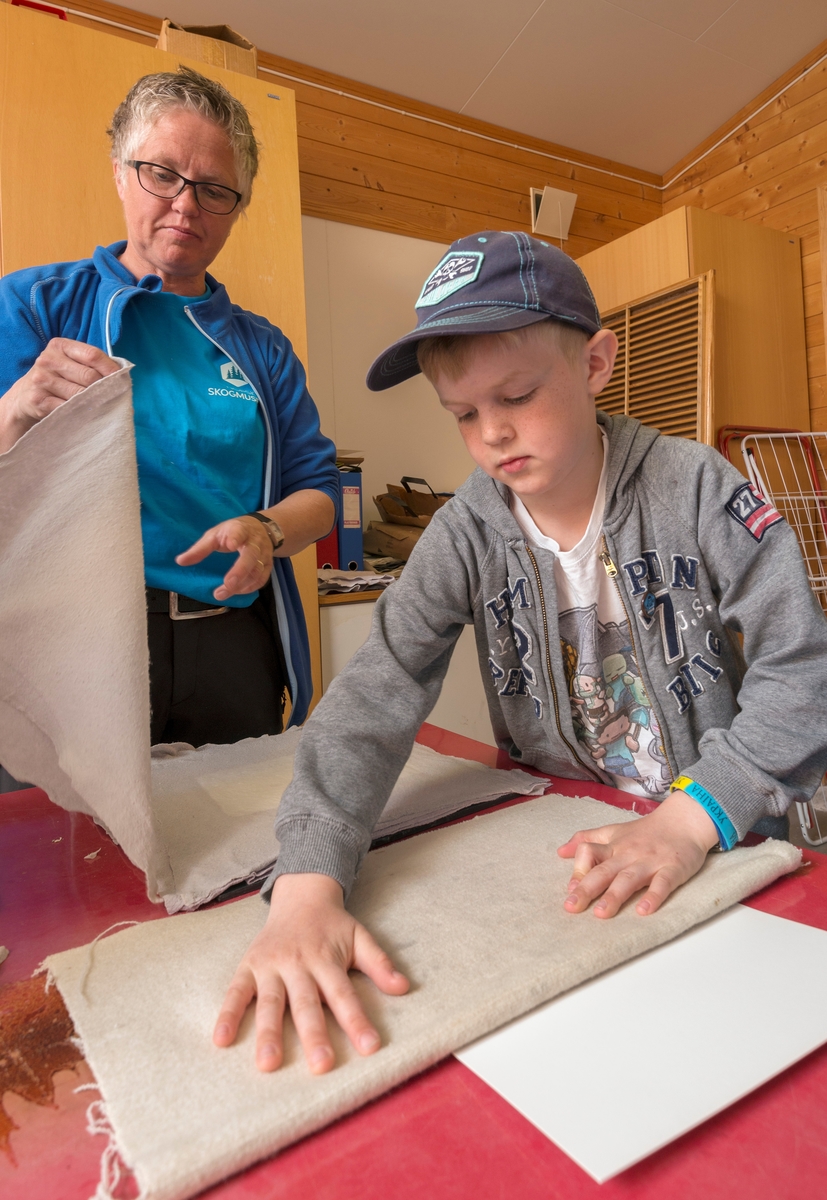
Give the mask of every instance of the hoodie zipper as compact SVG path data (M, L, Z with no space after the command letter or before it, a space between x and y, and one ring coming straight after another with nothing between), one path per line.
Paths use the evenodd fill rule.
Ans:
M672 782L677 777L677 773L666 748L666 744L663 736L664 724L659 713L653 704L644 682L641 670L641 661L636 644L634 632L634 622L627 610L623 595L617 580L619 572L610 555L604 533L602 539L602 550L599 554L599 558L608 576L614 584L621 607L626 617L633 652L640 676L643 689L652 711L656 714L661 730L661 748L669 766L672 776Z
M526 541L526 549L534 570L539 596L545 644L546 665L553 702L556 722L558 733L579 766L588 771L592 778L601 784L605 783L604 779L584 763L577 751L566 736L561 727L558 697L553 675L550 653L550 643L548 629L547 613L539 568L530 545Z

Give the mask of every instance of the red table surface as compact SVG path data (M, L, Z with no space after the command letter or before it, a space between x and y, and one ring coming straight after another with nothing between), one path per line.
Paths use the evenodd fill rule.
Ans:
M827 1047L823 1047L732 1107L612 1181L599 1186L536 1129L453 1057L362 1109L204 1194L212 1200L399 1200L512 1200L626 1200L730 1200L784 1200L825 1193L827 1182ZM0 968L0 986L28 977L46 954L87 942L114 922L163 918L164 910L146 900L142 875L90 819L56 808L39 789L0 796L0 942L12 951ZM73 1091L92 1077L84 1064L57 1077L55 1108L38 1107L8 1093L4 1102L19 1127L10 1137L16 1163L0 1153L0 1194L6 1200L87 1200L96 1191L103 1140L85 1132L85 1112L95 1093ZM747 903L766 912L827 930L827 860L812 853L805 868L767 888ZM441 751L505 767L494 749L426 725L419 740ZM571 795L586 794L629 808L630 799L610 789L555 779L552 790ZM711 1014L710 1069L714 1070L714 1051L720 1014ZM602 1112L596 1079L593 1121L611 1121L612 1112ZM795 1012L778 1013L777 1020L795 1020ZM734 1022L726 1036L738 1036ZM652 806L637 800L638 811Z

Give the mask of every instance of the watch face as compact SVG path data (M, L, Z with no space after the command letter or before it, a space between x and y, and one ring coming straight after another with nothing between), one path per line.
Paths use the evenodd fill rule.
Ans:
M276 522L268 518L266 528L274 548L277 549L284 543L284 536L283 532Z

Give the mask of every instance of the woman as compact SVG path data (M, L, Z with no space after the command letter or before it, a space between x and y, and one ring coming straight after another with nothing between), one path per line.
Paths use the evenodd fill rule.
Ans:
M148 609L153 742L182 740L197 745L281 732L284 687L292 697L292 724L304 720L311 692L307 635L289 557L326 534L335 520L338 475L332 443L321 435L317 411L306 390L304 371L280 329L230 303L224 287L206 273L248 203L258 163L258 147L245 109L223 86L183 66L178 72L148 75L137 82L115 113L110 131L115 180L126 220L127 240L95 251L91 260L26 269L0 279L0 323L5 335L0 374L0 453L38 421L91 383L117 369L113 354L131 360ZM228 571L226 553L238 554Z

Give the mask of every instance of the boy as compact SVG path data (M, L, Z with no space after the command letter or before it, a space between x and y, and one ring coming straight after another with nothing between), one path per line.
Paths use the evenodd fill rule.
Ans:
M655 812L633 823L580 832L557 852L574 863L565 909L609 918L638 891L637 914L649 914L699 869L712 848L729 849L762 819L779 826L791 802L812 796L827 760L827 624L810 591L794 535L781 518L716 451L595 410L594 399L610 380L617 346L614 334L603 328L585 276L563 253L522 233L483 233L457 241L426 282L417 303L418 327L380 356L368 375L368 386L379 391L423 370L453 417L478 468L427 528L401 578L378 602L370 638L332 685L307 726L276 824L282 850L272 878L271 916L237 971L213 1036L218 1045L230 1044L249 1001L257 995L257 1066L266 1071L280 1065L283 1009L288 1002L311 1069L321 1073L334 1065L320 995L361 1054L380 1046L347 978L348 968L361 969L385 992L401 995L409 984L343 906L381 811L438 692L462 626L473 622L496 740L514 759L553 774L599 781L663 801Z

